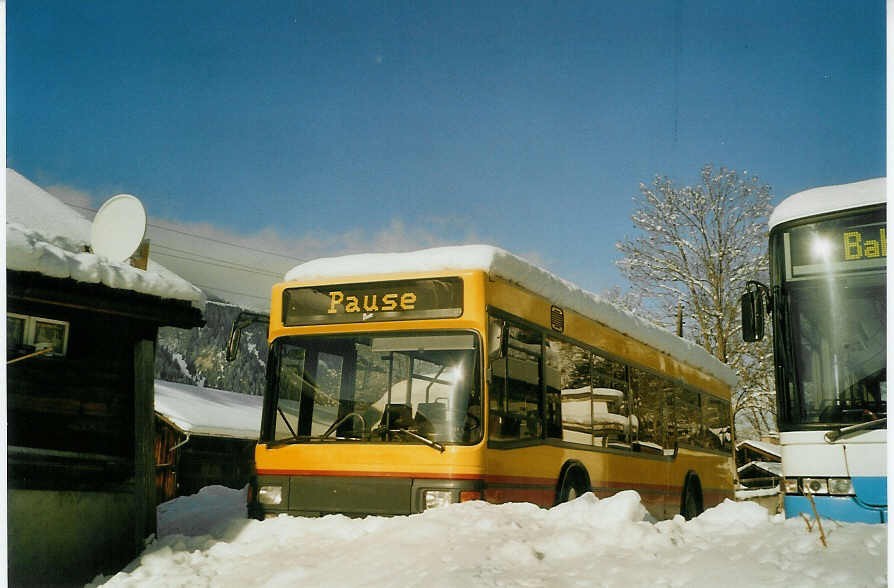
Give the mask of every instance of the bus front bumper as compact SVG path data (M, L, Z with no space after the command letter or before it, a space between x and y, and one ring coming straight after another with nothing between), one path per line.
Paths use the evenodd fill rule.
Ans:
M845 522L880 523L887 523L887 507L874 507L863 504L852 496L813 496L819 517ZM784 508L786 518L800 517L802 513L809 518L814 518L812 506L806 496L796 495L786 495L784 499Z
M253 500L249 505L249 516L258 519L274 517L283 514L298 516L322 516L328 514L343 514L349 516L380 515L405 515L422 512L427 509L463 501L482 499L483 482L479 479L442 479L376 476L366 476L262 475L258 474Z

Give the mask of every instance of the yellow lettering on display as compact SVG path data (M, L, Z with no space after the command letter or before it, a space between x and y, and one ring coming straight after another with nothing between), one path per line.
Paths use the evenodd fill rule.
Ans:
M359 296L351 295L346 295L342 290L329 291L330 302L327 314L336 314L340 312L351 313L406 310L414 310L417 299L415 292L395 293L387 293L382 295L376 294L362 294L362 304Z
M416 300L416 296L413 292L409 292L402 295L400 301L400 307L404 310L410 310L414 309Z
M337 313L336 305L341 303L344 298L344 293L340 291L329 291L330 299L330 306L327 312L331 314Z
M886 228L879 228L879 239L865 239L863 235L860 231L848 231L843 233L844 253L844 261L861 260L859 259L886 257Z
M382 311L394 311L397 307L397 301L398 295L396 294L391 293L385 294L382 298Z
M844 248L845 260L856 260L862 258L862 251L861 236L859 232L855 231L844 232Z
M379 309L377 302L377 294L372 294L371 296L363 295L363 311L368 312L378 311ZM371 297L371 301L369 300Z
M354 296L346 296L345 312L353 313L361 311L358 297Z

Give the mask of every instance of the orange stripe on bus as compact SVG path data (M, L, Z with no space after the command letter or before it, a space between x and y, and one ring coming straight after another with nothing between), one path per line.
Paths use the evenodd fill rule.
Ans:
M388 472L378 471L374 472L358 471L324 470L309 470L275 469L267 468L257 470L258 475L312 476L327 477L400 478L413 478L459 480L483 480L483 476L476 474L451 474L416 472Z

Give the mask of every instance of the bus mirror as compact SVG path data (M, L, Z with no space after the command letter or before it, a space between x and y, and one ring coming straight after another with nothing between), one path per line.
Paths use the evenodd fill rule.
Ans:
M269 316L248 311L242 311L234 321L227 341L225 357L228 362L234 361L237 356L239 343L243 329L254 323L269 323Z
M747 342L755 342L764 338L764 310L763 297L760 291L746 291L741 298L742 328L743 340Z
M238 350L238 346L241 336L242 327L236 322L234 322L226 345L226 359L229 363L236 359Z

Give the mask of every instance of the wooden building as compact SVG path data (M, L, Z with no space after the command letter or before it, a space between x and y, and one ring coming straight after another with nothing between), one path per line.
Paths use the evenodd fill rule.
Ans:
M260 428L262 397L158 380L155 383L155 428L156 490L159 503L181 496L192 495L205 486L220 485L239 489L248 483L252 470L254 451Z
M8 558L10 586L83 585L98 574L115 573L142 550L145 541L155 530L153 373L156 335L160 325L187 328L201 325L204 296L196 287L151 261L145 271L124 262L114 262L89 252L91 222L11 169L7 171L7 287Z

